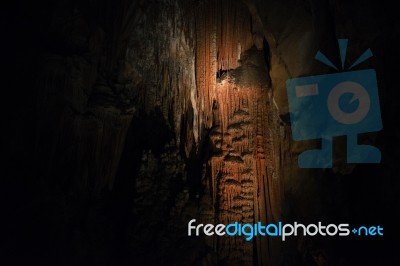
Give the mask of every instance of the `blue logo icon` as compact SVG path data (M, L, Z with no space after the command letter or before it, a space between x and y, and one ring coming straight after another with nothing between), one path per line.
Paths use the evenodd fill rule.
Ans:
M357 134L375 132L382 130L382 124L376 75L375 69L368 69L330 74L289 79L286 82L293 140L304 140L321 139L321 149L305 151L299 155L298 164L300 168L332 168L332 137L347 135L347 163L378 163L382 160L380 151L375 146L358 144ZM339 44L342 67L344 69L348 39L339 39ZM336 66L319 51L314 58L337 70ZM358 60L350 66L348 70L368 59L373 55L369 48Z

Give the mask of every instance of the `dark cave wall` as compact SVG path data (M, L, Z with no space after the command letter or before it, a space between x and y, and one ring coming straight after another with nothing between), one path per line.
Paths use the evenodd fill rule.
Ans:
M23 265L34 261L49 265L120 264L124 262L125 235L127 235L125 215L128 205L104 190L112 189L125 141L125 137L132 119L134 96L132 92L133 82L126 79L127 68L122 64L127 45L123 30L130 31L129 24L135 15L124 7L124 2L116 3L89 1L79 3L67 1L30 3L25 1L16 1L8 4L3 25L10 39L7 44L6 64L8 68L6 79L9 88L6 107L21 105L12 112L8 112L6 149L8 153L3 200L10 221L5 229L5 265Z
M382 150L382 163L377 165L348 165L343 162L345 138L334 138L334 166L332 171L309 170L297 168L296 155L308 148L315 147L316 143L308 142L289 142L289 154L295 155L290 159L286 160L284 176L285 192L285 201L283 213L283 220L309 222L319 220L330 222L347 221L354 224L373 223L384 224L388 232L384 240L356 240L346 241L322 239L298 239L296 248L300 254L315 254L310 256L315 263L323 257L323 261L333 264L368 265L389 264L399 260L393 251L397 245L395 241L396 232L392 217L397 213L399 183L394 179L398 174L394 161L399 157L394 154L399 144L398 129L391 121L399 115L399 110L390 103L398 94L395 90L396 79L392 71L397 70L398 51L389 49L398 41L399 22L395 19L393 2L387 1L380 2L372 1L310 1L293 9L289 2L275 1L254 1L250 6L253 16L259 15L259 21L263 24L266 37L271 48L271 75L275 101L282 116L287 112L285 80L292 77L329 73L322 64L313 59L318 48L338 65L336 38L349 38L346 65L348 66L369 47L375 55L356 69L374 68L377 72L384 130L376 134L366 134L360 137L361 143L374 143ZM281 17L285 17L285 23L282 23ZM318 255L321 251L326 253L322 256ZM292 255L286 255L289 262ZM290 252L290 248L285 251Z
M400 133L396 124L399 109L395 99L398 32L399 26L391 2L323 1L114 1L100 1L8 2L3 26L10 41L6 43L7 84L5 145L8 157L5 169L4 203L11 222L6 228L6 259L18 264L36 261L52 265L213 264L318 265L318 260L332 264L359 265L369 262L379 264L383 253L388 260L395 261L394 225L391 221L398 211L399 203L396 159ZM333 171L303 170L297 168L297 153L318 143L296 143L291 140L290 127L285 119L287 108L284 82L291 77L329 72L312 58L318 49L338 63L336 41L338 37L349 38L348 65L368 47L374 52L374 57L359 68L376 68L378 75L384 130L366 140L377 144L383 153L382 165L350 167L338 160ZM239 210L233 217L242 222L259 221L267 222L286 221L313 222L319 220L382 223L389 229L387 241L343 243L339 240L298 238L284 244L264 239L247 245L208 238L188 238L186 230L189 219L213 223L224 222L232 218L228 211L235 208ZM255 173L249 176L251 187L243 173L237 174L242 168L242 162ZM258 156L246 156L247 151Z

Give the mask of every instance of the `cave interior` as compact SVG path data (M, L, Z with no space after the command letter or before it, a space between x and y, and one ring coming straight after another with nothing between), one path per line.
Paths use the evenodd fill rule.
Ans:
M400 212L399 152L400 146L398 84L400 28L396 1L294 0L82 0L31 1L17 0L4 3L2 20L5 67L3 142L5 162L1 197L4 226L2 256L7 265L248 265L400 265L397 222ZM348 68L369 47L374 55L353 70L376 69L383 126L381 131L359 135L359 143L378 146L382 155L381 164L346 164L346 136L333 137L333 167L329 169L302 169L297 166L298 155L305 150L321 146L318 140L293 141L285 81L290 78L337 73L313 58L320 49L336 66L341 65L337 39L349 39L344 69ZM283 242L279 238L257 237L248 242L242 237L187 236L187 222L194 218L199 223L226 224L231 222L252 223L302 222L347 223L358 225L379 225L385 228L384 237L292 237Z

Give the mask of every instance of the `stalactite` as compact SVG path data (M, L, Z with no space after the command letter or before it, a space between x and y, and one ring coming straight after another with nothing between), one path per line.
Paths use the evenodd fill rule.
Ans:
M144 86L146 90L143 99L139 101L146 113L150 113L156 109L160 110L165 120L171 123L170 127L174 132L177 145L180 146L183 138L187 157L191 151L193 143L198 144L202 126L199 120L202 94L198 94L195 73L195 42L194 37L196 33L193 20L189 14L190 10L182 7L175 1L166 1L159 6L154 6L154 12L143 18L144 28L140 27L135 28L135 32L132 36L128 58L146 78L147 82ZM138 54L136 47L141 47L144 54ZM182 123L186 125L186 132L181 132ZM143 36L147 32L152 36ZM193 113L193 117L188 117L189 113ZM189 126L188 121L193 121Z
M212 202L218 206L216 219L218 223L228 223L236 221L244 223L252 223L256 221L266 222L279 217L279 210L275 210L279 204L280 191L281 187L275 184L281 179L271 178L277 175L278 170L272 170L277 166L271 144L275 140L271 139L269 132L275 128L277 122L270 117L269 98L267 88L258 86L243 87L234 85L234 80L225 79L220 83L216 82L216 72L221 71L230 71L240 66L240 53L250 49L253 44L249 14L240 1L222 0L220 1L205 1L198 11L196 17L196 81L199 104L203 108L199 110L199 126L210 128L213 122L218 126L211 135L211 141L220 152L210 159ZM245 264L251 264L253 260L253 245L239 237L234 239L224 238L216 243L221 259L226 256L232 263L241 262ZM211 120L214 100L218 106L218 119ZM259 249L265 250L269 243L264 241L256 243ZM260 253L258 260L264 263L268 259Z
M206 0L199 3L194 10L186 1L181 6L172 4L158 10L159 16L149 27L156 27L161 34L146 44L141 44L140 33L135 41L150 51L146 56L140 57L132 51L131 61L142 67L151 58L158 67L153 69L149 67L143 70L152 73L146 88L144 105L147 112L159 107L165 120L172 122L171 127L175 134L177 144L183 147L187 158L193 151L197 152L198 146L204 139L204 129L211 130L210 139L214 152L208 162L209 182L205 182L205 190L209 195L204 195L202 201L210 200L201 211L199 221L228 224L232 222L249 223L260 221L264 223L279 219L281 182L278 155L280 147L276 143L277 118L274 114L267 83L259 81L259 85L239 85L230 73L243 66L241 55L254 46L251 28L251 17L246 7L241 1L231 0L222 0L216 1ZM233 264L252 264L255 257L253 253L253 241L247 241L242 237L224 237L208 240L217 251L220 260L226 259ZM257 247L257 264L264 265L268 263L268 255L266 251L270 246L268 239L264 238L254 240ZM226 78L216 78L219 72L226 74ZM261 67L262 76L269 74Z
M210 163L213 187L213 198L219 208L217 212L217 222L227 224L234 221L242 223L252 223L260 221L264 224L278 221L280 217L280 209L282 197L282 183L279 157L280 149L278 145L279 119L267 86L244 86L236 84L234 79L228 78L217 84L215 90L215 99L218 104L219 123L212 135L211 140L220 153L210 159ZM222 257L226 256L234 263L240 262L246 264L253 264L253 248L253 246L241 238L234 240L227 238L218 241L218 246ZM257 260L260 265L267 265L270 261L268 252L274 244L267 238L257 238ZM231 253L241 254L237 257L232 257Z

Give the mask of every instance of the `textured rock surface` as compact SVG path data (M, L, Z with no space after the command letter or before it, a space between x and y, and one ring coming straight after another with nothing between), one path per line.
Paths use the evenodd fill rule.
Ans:
M194 218L203 223L298 221L308 223L323 219L327 222L381 223L390 228L400 202L397 159L400 133L396 123L399 110L396 99L399 27L396 11L390 2L358 1L197 0L117 1L94 0L77 2L63 0L32 3L25 1L6 4L9 11L4 22L8 38L5 61L11 73L7 77L10 95L4 98L11 106L2 113L7 114L5 143L8 159L5 171L4 202L11 202L5 209L13 222L6 226L6 259L17 265L35 262L52 265L346 265L383 264L382 256L396 262L397 248L390 242L364 242L298 237L283 243L275 238L256 238L248 243L242 238L187 237L187 222ZM334 170L306 170L297 168L297 154L319 144L315 141L293 142L290 133L285 82L287 78L328 73L329 69L313 59L316 51L320 49L337 64L338 60L337 38L350 38L347 66L368 47L376 56L359 67L377 69L385 131L361 139L377 144L383 152L383 164L376 166L347 166L341 158L344 138L337 138Z

